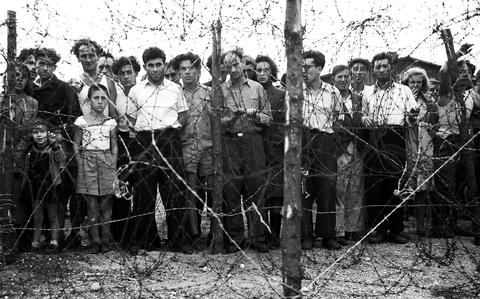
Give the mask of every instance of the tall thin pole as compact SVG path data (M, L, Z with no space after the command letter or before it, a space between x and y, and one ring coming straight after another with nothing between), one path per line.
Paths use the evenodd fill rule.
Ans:
M301 227L302 205L301 178L302 130L302 114L303 96L301 67L302 63L302 39L301 16L301 0L287 0L285 27L284 33L285 35L287 62L286 91L286 104L287 108L286 117L285 144L284 169L284 195L283 218L281 237L283 286L284 297L288 298L301 297L301 282L302 278L301 261Z
M212 209L215 214L211 216L211 224L210 231L212 235L211 252L214 254L223 252L223 233L220 227L219 218L223 211L222 202L223 204L223 181L222 172L223 168L222 157L222 144L221 135L222 131L221 124L221 115L222 99L221 84L220 80L221 76L221 71L220 67L221 61L221 22L218 20L212 24L212 38L213 42L212 59L212 84L213 90L211 122L212 126L213 157L214 169L214 183L212 195L213 199Z
M13 251L14 237L13 220L12 213L13 215L12 181L13 155L11 125L11 119L10 109L15 96L16 77L15 72L16 42L17 35L16 30L16 13L13 11L7 11L7 25L8 29L7 44L7 76L6 101L3 101L0 108L2 112L0 115L0 127L1 137L0 160L2 166L0 170L0 179L2 183L0 186L0 263L6 264L12 262L14 258Z

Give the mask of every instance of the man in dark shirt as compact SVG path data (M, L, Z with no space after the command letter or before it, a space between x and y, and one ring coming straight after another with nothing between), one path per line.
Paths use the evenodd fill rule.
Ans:
M42 118L51 123L56 131L57 137L63 139L63 144L67 158L67 165L59 196L59 208L58 215L60 228L64 227L68 199L70 199L70 209L71 215L75 215L76 197L75 186L77 170L75 163L75 159L72 159L73 151L73 123L76 118L81 115L81 111L76 93L68 84L63 81L58 79L54 74L55 69L60 57L53 49L45 48L40 48L35 52L36 68L38 75L33 83L32 95L38 102L38 117ZM72 230L71 237L76 236L77 230Z
M270 57L259 55L255 60L256 69L255 67L257 81L262 85L266 92L268 101L271 107L272 119L271 125L265 128L265 139L264 141L265 155L269 172L266 194L267 202L267 210L269 214L269 225L271 230L271 234L269 240L269 245L273 248L278 248L280 244L281 210L283 203L283 182L284 136L283 124L285 123L285 91L273 86L272 82L277 80L278 67Z

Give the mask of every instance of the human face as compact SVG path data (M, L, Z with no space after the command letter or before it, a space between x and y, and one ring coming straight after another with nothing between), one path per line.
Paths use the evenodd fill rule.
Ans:
M37 59L36 64L36 70L37 72L39 77L43 80L47 80L51 78L56 68L56 66L51 59L45 57L41 57Z
M351 83L351 77L350 73L348 69L343 70L343 71L336 73L333 79L334 85L341 91L349 90L348 89Z
M182 80L185 85L194 84L198 82L199 73L197 69L195 67L190 60L185 60L180 62L179 68L180 76Z
M391 76L392 68L388 60L389 59L382 59L380 60L376 60L374 63L374 76L375 76L377 80L385 82L386 81L390 80Z
M22 72L21 72L19 68L16 68L15 77L16 75L16 83L15 88L17 93L23 93L26 85L27 83L27 76L24 76Z
M257 79L259 83L263 84L267 83L271 81L271 71L269 63L264 61L260 61L262 62L258 62L256 66L256 71Z
M104 56L99 58L98 63L97 72L100 74L102 74L110 78L113 78L112 66L113 64L113 59L109 57L104 57Z
M244 72L242 60L234 53L227 53L224 59L224 65L227 71L230 76L230 79L234 81L238 81L244 77L244 75L243 70Z
M39 126L37 126L32 129L32 136L35 143L40 146L45 146L48 141L48 134L47 129L45 126L41 125Z
M84 72L89 73L93 71L97 71L98 56L97 56L95 47L92 45L81 45L79 49L79 54L78 59L82 66Z
M368 73L368 69L363 63L357 62L353 64L351 68L352 78L356 83L365 83L367 78Z
M123 87L127 88L132 86L136 84L136 78L139 74L133 70L133 66L129 64L121 67L118 73L118 77Z
M163 81L165 72L165 63L162 58L156 58L154 59L148 60L144 66L145 71L147 72L147 76L150 82L155 83L160 83Z
M415 90L419 91L422 90L423 86L423 75L413 75L411 76L410 76L407 83L411 90Z
M314 59L312 58L307 58L303 60L302 71L304 81L307 85L311 85L313 83L318 80L320 80L320 74L323 68L319 66L315 66Z
M89 99L91 108L93 112L99 113L103 113L103 112L107 106L108 102L108 97L104 91L102 90L95 90L91 95Z
M35 57L32 55L30 55L24 63L25 67L26 66L30 73L30 78L34 79L37 75L37 73L35 67Z

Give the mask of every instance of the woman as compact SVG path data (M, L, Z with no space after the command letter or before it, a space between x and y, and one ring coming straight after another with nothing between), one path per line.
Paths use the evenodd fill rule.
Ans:
M418 67L414 67L407 70L401 83L410 87L418 104L419 109L418 122L412 126L407 142L407 149L409 169L413 169L413 177L412 187L417 190L415 197L416 201L415 214L418 236L426 236L426 226L430 220L431 211L427 208L431 193L433 180L427 180L433 171L433 140L435 137L435 125L438 121L438 107L429 93L429 80L425 70Z

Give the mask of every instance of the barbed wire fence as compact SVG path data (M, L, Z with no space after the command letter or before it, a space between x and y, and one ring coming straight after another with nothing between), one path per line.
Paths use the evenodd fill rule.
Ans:
M53 47L64 57L56 72L66 81L81 71L75 58L67 53L78 37L88 36L116 55L134 55L140 58L142 50L150 46L158 46L167 52L167 60L191 50L202 58L203 74L207 74L205 62L211 53L211 23L218 19L222 20L222 50L227 51L239 45L248 55L267 54L285 71L285 49L283 34L284 6L282 1L249 1L209 3L194 1L136 1L127 6L111 1L80 4L78 13L73 16L64 11L62 2L28 1L18 16L18 49L30 47ZM282 268L279 249L260 254L242 247L239 253L212 255L206 250L201 250L191 256L166 250L144 251L134 257L120 250L98 255L69 251L54 255L22 253L14 264L2 265L1 294L5 296L99 296L170 298L185 297L247 297L282 297ZM478 278L478 249L471 244L471 238L456 236L450 239L414 238L406 245L369 245L365 239L348 245L339 251L316 250L302 252L303 286L302 292L305 297L399 296L404 297L430 296L475 297L480 293ZM396 19L391 13L400 8L397 4L374 1L363 3L357 19L352 11L343 12L349 5L356 8L352 1L336 1L321 8L313 1L302 4L305 22L304 49L319 49L327 55L325 73L335 64L346 64L350 58L360 56L368 59L376 53L386 49L412 56L422 52L441 57L436 63L446 60L438 30L445 27L451 28L458 45L479 39L475 30L479 17L479 1L463 1L457 15L446 13L456 4L448 3L437 12L432 12L427 1L412 9L428 11L428 19ZM203 204L197 211L202 215L202 236L206 244L210 217L231 217L235 214L215 214L208 210L203 194L197 197ZM161 198L157 198L156 209L157 224L161 237L166 239L165 210L172 213L176 208L162 207ZM477 203L462 204L451 200L462 223L472 220L472 209ZM390 207L399 209L417 207L412 190L400 189L405 195L401 204ZM179 174L172 172L170 178L179 184L185 197L190 198L193 191ZM264 194L265 189L279 170L265 168L265 182L257 192ZM262 206L241 207L237 213L246 219L248 213L261 214ZM162 169L156 162L130 160L126 167L145 164ZM479 51L475 47L467 58L477 62ZM412 221L406 221L405 231L412 233L415 229ZM413 31L425 33L417 38L404 38ZM227 182L238 178L222 174L222 181ZM99 23L93 22L91 16L98 12ZM155 157L162 159L158 143ZM459 156L462 149L458 149L451 158ZM6 58L6 48L0 48L2 55ZM142 218L143 213L127 219ZM261 224L268 229L267 218ZM465 149L476 150L470 144ZM426 181L433 181L433 173ZM81 229L88 229L89 225L82 225ZM132 194L122 193L127 198ZM365 210L373 206L364 205Z

